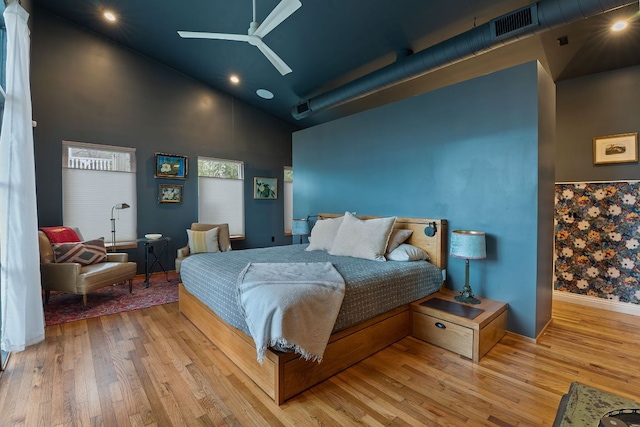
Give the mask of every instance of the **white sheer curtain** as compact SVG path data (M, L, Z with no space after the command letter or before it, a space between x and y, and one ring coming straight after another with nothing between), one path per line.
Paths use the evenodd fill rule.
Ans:
M29 15L15 0L5 10L4 15L7 32L7 51L6 98L0 140L0 275L2 312L1 349L7 351L21 351L27 346L44 340L44 317L42 305L37 228L37 216L31 97L29 78L29 59L30 41L27 23Z

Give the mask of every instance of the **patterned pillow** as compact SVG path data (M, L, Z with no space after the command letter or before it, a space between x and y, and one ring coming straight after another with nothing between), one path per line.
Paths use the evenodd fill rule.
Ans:
M103 238L76 243L52 243L52 247L56 263L78 263L84 266L106 261L107 257L106 249L104 243L104 238Z
M191 254L201 253L220 252L218 240L219 229L216 227L206 231L196 231L188 229L186 230L188 235L188 243Z

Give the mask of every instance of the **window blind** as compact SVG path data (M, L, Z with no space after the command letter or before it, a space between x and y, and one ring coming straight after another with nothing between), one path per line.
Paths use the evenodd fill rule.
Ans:
M284 208L284 228L286 233L292 233L293 208L293 181L285 181L283 190Z
M110 244L112 240L112 212L115 224L115 242L135 242L137 235L136 182L136 161L134 148L112 146L79 142L63 141L62 171L63 185L63 225L78 227L85 239L104 237L105 243ZM113 209L115 205L127 203L130 207L126 209Z
M210 223L214 224L223 223L229 223L229 231L231 235L244 235L244 181L240 179L212 178L207 177L198 177L198 221L202 223Z
M63 222L65 226L71 226L79 228L85 240L95 238L104 237L107 244L111 243L111 213L114 205L124 203L130 205L129 209L114 210L116 242L135 241L137 236L136 223L137 216L136 203L136 173L101 171L64 168L63 173Z

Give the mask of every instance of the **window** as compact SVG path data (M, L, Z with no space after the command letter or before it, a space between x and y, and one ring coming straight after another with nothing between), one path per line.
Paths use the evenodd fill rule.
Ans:
M293 171L292 167L284 167L284 188L283 192L284 204L284 227L285 233L291 234L292 230L293 210Z
M243 162L198 156L198 221L202 223L210 223L214 224L229 223L229 231L232 236L244 236L244 193Z
M135 149L131 148L63 141L63 154L62 158L63 176L63 225L78 227L84 239L103 237L109 246L114 236L116 243L135 241L137 236L136 185L136 168ZM129 205L128 209L116 209L123 204Z

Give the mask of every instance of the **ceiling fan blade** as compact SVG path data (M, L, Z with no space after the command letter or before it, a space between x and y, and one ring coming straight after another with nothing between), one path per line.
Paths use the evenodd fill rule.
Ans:
M268 47L265 43L258 39L255 43L255 45L265 56L273 65L283 76L287 74L292 72L292 69L272 50Z
M211 39L223 40L242 41L249 42L249 35L235 34L216 33L204 32L198 32L182 31L178 31L178 34L183 38Z
M258 27L254 34L255 36L264 37L272 30L302 6L302 3L298 0L282 0L265 19Z

